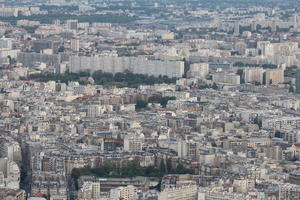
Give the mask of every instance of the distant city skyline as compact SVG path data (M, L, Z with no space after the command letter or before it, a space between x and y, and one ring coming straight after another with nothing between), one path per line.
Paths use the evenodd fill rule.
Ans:
M192 200L300 200L300 58L300 1L290 0L183 0L60 0L14 1L0 0L0 200Z

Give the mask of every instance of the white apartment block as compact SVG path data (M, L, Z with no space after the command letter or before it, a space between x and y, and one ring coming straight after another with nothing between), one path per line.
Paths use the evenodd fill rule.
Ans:
M269 129L279 130L290 129L299 129L300 127L300 117L279 117L275 118L263 118L262 121L262 128Z
M152 75L157 77L161 75L171 77L176 77L180 78L184 73L184 63L181 61L167 61L153 60L149 60L145 57L128 57L106 56L93 56L89 57L85 56L70 56L70 72L74 72L74 73L82 71L88 71L93 72L98 70L102 70L104 72L108 72L114 74L120 72L124 72L127 70L137 74L146 74L150 76Z
M240 84L240 76L235 74L229 73L215 73L217 74L213 74L213 81L219 83L226 83L235 85Z
M120 187L112 189L111 188L110 195L110 199L115 200L120 200L118 199L127 200L138 200L138 197L137 188L131 185L129 185L125 187Z
M175 188L167 188L159 194L158 199L159 200L197 200L198 198L198 189L196 185L186 185L188 186L184 186Z
M82 187L79 192L79 196L81 200L96 200L100 199L100 182L84 182L82 186Z

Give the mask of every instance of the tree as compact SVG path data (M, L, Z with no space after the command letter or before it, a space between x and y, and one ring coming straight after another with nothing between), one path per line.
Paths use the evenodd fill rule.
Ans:
M173 97L163 97L160 101L161 106L165 108L169 100L176 100L176 97L172 96Z
M167 171L169 174L172 170L172 159L170 158L168 158L166 162L167 167L166 165L167 169Z
M9 63L11 66L12 62L11 64L12 59L10 55L7 56L7 58L9 59Z
M260 129L262 126L262 120L258 117L260 116L256 116L253 121L255 125L256 123L259 127Z
M241 62L238 62L234 63L234 66L238 66L241 67L245 66L245 64Z
M296 157L295 153L293 157L293 158L290 160L294 162L300 160Z
M135 109L138 110L146 108L148 103L142 100L138 100L136 104Z
M214 82L212 86L212 89L217 90L218 90L218 87L216 83Z
M265 68L272 69L276 69L277 67L277 65L271 64L263 64L262 67Z
M289 91L289 93L294 93L294 91L295 93L294 88L290 82Z
M88 166L81 168L74 168L72 171L71 176L75 184L76 191L78 188L78 179L82 176L90 176L101 177L106 178L104 177L125 178L131 178L137 176L157 177L162 178L166 174L171 173L182 174L193 173L190 169L185 168L182 164L179 163L176 168L172 168L172 161L170 157L166 161L166 165L164 159L161 160L159 167L154 166L142 167L138 161L121 162L111 161L105 161L100 167L92 168Z
M129 162L127 165L127 176L131 178L135 176L139 176L143 175L143 170L139 163L136 161L132 161L134 162Z
M162 172L166 172L167 171L166 168L164 161L164 159L162 159L160 163L160 171Z
M75 142L78 143L84 143L83 139L81 139L83 138L79 139Z
M113 85L119 87L127 87L136 88L141 85L144 84L152 85L156 83L175 83L177 78L169 78L166 76L161 76L157 77L140 74L135 74L131 72L121 73L116 73L115 75L111 73L103 72L99 70L92 73L92 77L97 85ZM38 74L30 75L28 79L38 79L41 81L46 82L51 80L58 81L66 83L70 81L77 81L81 84L86 84L86 82L80 80L81 77L91 76L89 71L82 71L78 73L51 74Z
M277 130L276 132L275 130L275 136L273 137L280 138L281 138L281 132Z
M58 50L58 52L64 52L65 49L64 46L60 46Z
M254 84L257 86L260 86L261 84L261 83L257 81L256 80Z
M86 71L81 71L77 74L81 77L90 76L90 71L88 70Z
M236 74L240 76L240 82L241 84L245 83L245 82L243 74L243 69L238 69Z
M179 163L176 168L176 173L181 174L186 174L191 173L191 171L183 166L181 163Z
M190 69L190 65L186 59L185 58L183 59L184 65L184 73L183 77L186 78L187 77L187 73Z

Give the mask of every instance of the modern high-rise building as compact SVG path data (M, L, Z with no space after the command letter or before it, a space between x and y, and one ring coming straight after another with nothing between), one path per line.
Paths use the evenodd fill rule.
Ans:
M257 25L255 21L254 20L251 24L251 31L254 32L257 30Z
M240 84L240 76L233 73L214 73L212 77L214 82L219 83L224 83L236 85Z
M273 54L272 44L268 41L261 41L257 42L257 48L259 52L259 55L264 56L272 56Z
M209 64L207 63L195 63L190 65L190 70L188 72L187 76L190 77L205 78L206 76L209 72Z
M70 56L70 72L76 73L82 71L88 71L93 72L98 70L102 70L103 72L107 72L115 74L116 73L121 72L121 73L127 70L131 71L132 73L152 75L158 77L159 75L171 77L181 77L184 73L184 61L171 61L151 60L144 56L134 57L127 57L109 56L105 56L98 55L94 56Z
M265 85L281 83L285 82L284 81L284 70L283 70L279 68L277 69L269 69L265 71Z
M72 39L71 42L71 49L74 51L78 52L80 48L80 40L76 39Z
M78 20L67 20L67 28L70 30L77 30L78 26Z
M13 48L13 39L9 38L1 38L0 41L0 48L3 49L9 49L9 50Z
M262 68L246 68L242 71L244 71L243 74L244 79L246 83L253 83L257 82L262 84L263 82L263 74L265 70Z
M54 53L57 53L59 48L61 44L61 42L59 41L45 40L41 39L43 40L36 40L32 42L32 48L34 52L39 53L43 50L48 49L52 49Z
M0 10L0 16L3 17L18 17L19 13L19 9L17 8L11 8L5 7L1 7Z
M234 25L234 35L239 35L240 33L240 26L239 22L235 22Z

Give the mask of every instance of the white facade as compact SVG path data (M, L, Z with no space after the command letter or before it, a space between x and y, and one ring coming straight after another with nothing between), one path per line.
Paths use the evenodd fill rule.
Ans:
M115 200L120 200L118 199L127 200L138 200L137 188L131 185L129 185L125 187L120 187L112 189L111 188L110 195L110 199Z
M196 185L186 185L188 186L184 186L175 188L168 188L161 192L158 197L158 200L197 200L198 198L198 190Z
M4 7L0 8L0 17L10 17L14 16L12 17L17 17L18 15L18 10L19 12L18 8L7 8Z
M279 117L275 118L271 117L273 118L263 118L262 121L262 128L278 130L291 129L299 129L300 127L300 117Z
M287 66L295 65L299 65L299 62L296 57L296 54L299 49L298 48L298 43L296 42L273 43L272 43L268 41L259 41L257 44L257 48L260 52L260 55L271 60L272 64L275 64L277 65L285 63Z
M235 74L219 73L215 73L217 74L213 74L213 81L219 83L226 83L233 84L235 85L240 84L240 76Z
M0 175L2 180L0 184L0 185L4 185L5 188L14 189L19 189L20 175L20 170L17 164L13 161L11 161L6 158L0 158L0 171L2 175Z
M72 39L71 42L71 49L74 51L79 51L80 47L80 40L76 39Z
M100 199L100 182L84 182L82 186L82 187L79 192L79 196L81 200L93 200Z
M128 152L135 151L141 151L142 149L143 144L144 140L144 136L143 134L137 135L133 134L133 135L126 136L124 139L124 151L130 151Z
M171 77L181 77L184 73L184 63L181 61L169 61L149 60L145 57L128 57L106 56L93 56L89 57L85 56L71 56L70 61L70 72L74 72L74 73L82 71L88 71L93 72L98 70L102 70L104 72L108 72L114 74L120 72L124 72L127 70L131 71L132 73L152 75L157 77L159 75Z
M203 78L205 78L207 74L208 76L209 70L209 64L207 63L194 63L196 64L192 64L191 63L189 72L188 76L190 77Z
M244 70L244 79L246 83L253 83L257 82L259 83L263 83L263 73L266 71L262 68L247 68L245 69Z
M0 41L0 49L6 49L11 50L13 46L13 39L9 38L1 38Z

